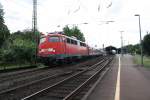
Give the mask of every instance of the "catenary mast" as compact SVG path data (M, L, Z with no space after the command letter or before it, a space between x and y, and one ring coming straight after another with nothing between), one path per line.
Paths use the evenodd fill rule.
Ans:
M33 0L33 12L32 23L32 27L34 34L37 30L37 0Z
M34 34L35 38L36 47L35 54L35 64L37 60L37 54L38 50L37 52L38 48L38 40L37 27L37 0L33 0L33 10L32 23L32 30L35 35Z

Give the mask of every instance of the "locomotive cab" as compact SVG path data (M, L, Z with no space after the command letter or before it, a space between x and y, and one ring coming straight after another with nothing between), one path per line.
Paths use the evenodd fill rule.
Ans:
M56 59L63 59L63 58L65 55L65 38L59 34L50 34L44 37L41 37L40 42L39 49L39 53L38 51L39 56L44 57L48 57L52 59L58 58Z

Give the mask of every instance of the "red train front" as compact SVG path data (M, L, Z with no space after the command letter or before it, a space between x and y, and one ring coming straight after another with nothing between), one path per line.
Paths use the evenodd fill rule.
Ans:
M45 36L41 37L39 47L38 56L44 58L49 58L49 60L65 59L68 58L77 57L88 56L89 51L87 45L83 42L80 41L75 38L70 37L60 34L54 33L56 34L49 34Z

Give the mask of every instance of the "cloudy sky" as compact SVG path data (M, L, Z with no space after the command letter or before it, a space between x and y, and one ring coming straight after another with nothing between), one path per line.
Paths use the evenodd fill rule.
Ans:
M150 1L148 0L37 0L38 2L38 29L42 32L44 32L61 31L62 29L65 25L69 25L71 27L74 25L78 25L78 26L84 34L86 38L86 42L92 46L96 45L101 48L104 43L105 46L112 45L118 47L120 47L121 43L120 36L120 31L124 31L123 33L123 37L124 45L131 44L135 44L139 42L139 34L138 17L133 15L138 14L142 15L141 16L141 20L142 34L143 37L145 35L147 31L150 31L150 12L149 14L150 6ZM31 29L32 27L32 0L0 0L0 2L3 6L5 14L5 22L11 32L14 32L18 30L23 30L28 28ZM106 22L108 21L114 21L112 22ZM87 24L82 24L84 23L89 23ZM59 25L61 27L56 27Z

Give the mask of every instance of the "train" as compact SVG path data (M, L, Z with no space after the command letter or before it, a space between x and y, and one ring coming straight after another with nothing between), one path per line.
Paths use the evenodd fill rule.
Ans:
M63 34L65 33L60 32L56 32L54 33L50 33L46 35L43 35L41 36L38 48L38 58L43 59L41 60L47 61L47 63L49 62L58 61L74 59L79 59L89 57L95 56L99 56L103 54L102 53L100 50L96 49L93 48L88 46L88 44L86 44L86 43L79 40L75 37L70 37Z

